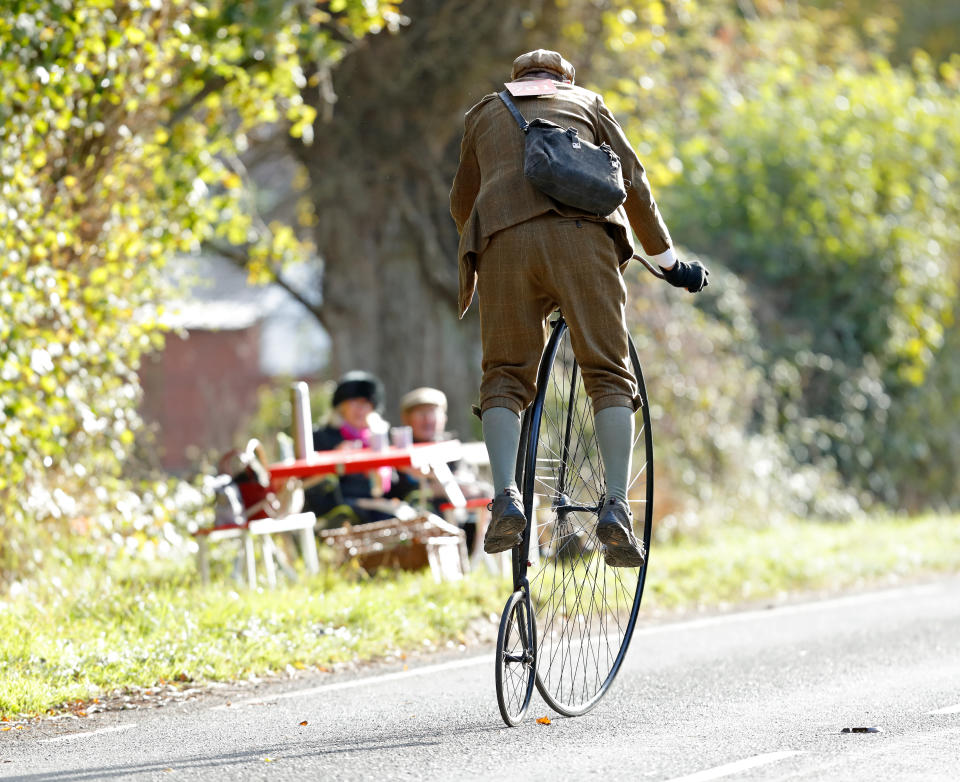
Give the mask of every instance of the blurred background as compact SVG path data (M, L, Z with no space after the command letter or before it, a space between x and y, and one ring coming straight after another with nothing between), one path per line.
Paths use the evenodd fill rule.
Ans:
M711 286L697 298L667 287L636 265L627 270L631 321L651 399L657 460L657 535L672 536L731 521L761 527L799 516L837 522L884 512L956 511L960 506L960 330L956 322L960 251L960 5L929 0L630 0L240 0L124 2L18 0L0 13L0 581L10 581L71 553L159 555L176 548L209 507L201 480L221 453L255 435L271 448L277 431L290 431L289 384L309 380L317 418L328 404L330 381L349 369L373 370L386 384L388 419L397 420L399 396L422 384L446 391L452 429L465 440L480 434L470 413L479 381L478 311L456 319L456 231L447 207L467 108L508 79L513 57L534 47L557 49L576 65L578 84L601 92L639 152L677 246L711 267Z

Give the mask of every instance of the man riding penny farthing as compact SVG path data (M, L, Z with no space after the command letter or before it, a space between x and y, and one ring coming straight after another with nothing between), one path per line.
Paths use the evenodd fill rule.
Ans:
M642 380L625 321L626 287L620 272L635 254L630 228L668 283L695 293L707 285L708 271L697 261L679 261L641 164L622 129L599 95L574 85L575 68L557 52L539 49L517 57L505 91L488 95L467 112L459 165L450 196L451 211L459 232L459 313L464 316L477 290L481 320L482 368L479 409L495 492L483 549L490 554L514 550L514 590L503 614L497 652L497 690L501 713L508 724L516 724L527 710L534 681L549 704L564 714L581 714L603 697L621 663L633 628L645 571L652 498L652 448ZM642 475L632 467L632 456L639 442L645 446ZM644 503L640 537L630 502ZM547 347L548 319L559 309ZM611 620L620 628L610 637ZM584 597L584 584L595 591Z

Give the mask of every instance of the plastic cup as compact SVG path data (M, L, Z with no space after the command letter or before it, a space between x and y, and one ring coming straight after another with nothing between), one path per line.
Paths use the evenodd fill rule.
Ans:
M391 441L394 447L399 448L410 448L413 444L413 435L412 428L408 426L393 427L390 433Z

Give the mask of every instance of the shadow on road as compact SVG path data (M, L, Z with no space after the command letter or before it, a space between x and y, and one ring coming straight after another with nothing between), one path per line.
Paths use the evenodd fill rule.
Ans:
M166 760L33 773L1 778L21 782L52 782L96 780L116 778L129 778L136 775L175 771L222 767L267 762L284 762L342 754L441 745L444 737L496 732L508 730L504 725L487 723L482 724L451 727L427 731L386 733L379 731L368 736L359 736L348 741L338 741L311 748L309 739L300 738L289 743L258 747L244 751Z

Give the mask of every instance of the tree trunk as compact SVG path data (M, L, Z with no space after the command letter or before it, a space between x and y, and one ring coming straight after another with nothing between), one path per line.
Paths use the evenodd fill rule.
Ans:
M385 383L388 399L387 416L398 421L398 398L420 384L436 386L448 394L450 426L465 438L477 434L469 409L477 396L480 363L479 322L475 306L461 322L457 318L457 233L449 211L449 191L458 160L464 112L477 100L509 79L512 59L528 47L531 23L539 16L538 35L548 34L544 24L557 16L552 2L518 7L510 0L405 0L400 9L412 21L397 34L380 34L366 39L336 67L332 82L338 99L332 108L321 104L315 90L304 96L319 108L313 147L294 142L293 149L308 171L317 217L315 240L324 262L322 318L332 340L332 372L339 373L356 367L375 372Z

